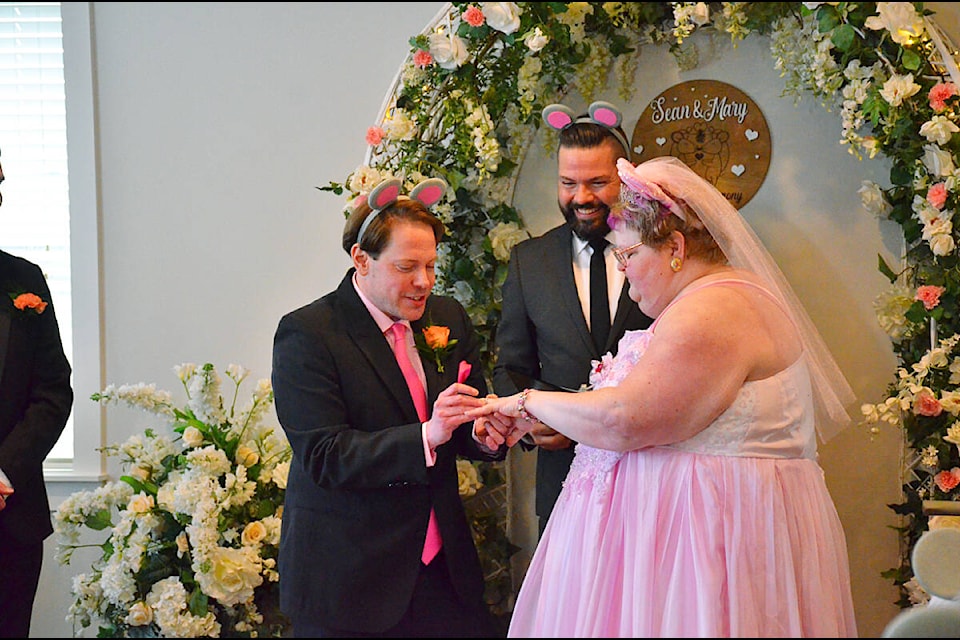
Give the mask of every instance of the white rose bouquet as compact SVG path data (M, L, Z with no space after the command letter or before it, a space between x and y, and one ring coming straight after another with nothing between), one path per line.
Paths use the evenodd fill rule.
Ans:
M289 626L279 610L277 559L284 495L292 452L282 430L261 424L274 399L270 380L260 380L247 406L237 407L240 387L250 372L239 365L229 365L225 373L236 385L228 405L221 396L221 378L212 364L184 364L174 368L187 394L186 407L176 408L169 393L146 384L110 386L91 397L102 404L123 404L148 411L163 419L171 433L165 434L149 429L119 445L106 447L107 454L119 457L126 475L95 490L75 493L63 502L55 516L60 564L69 564L76 548L99 547L103 552L88 572L75 576L72 591L75 598L68 616L84 627L99 623L99 637L257 637L282 635ZM101 545L79 544L82 528L109 534Z

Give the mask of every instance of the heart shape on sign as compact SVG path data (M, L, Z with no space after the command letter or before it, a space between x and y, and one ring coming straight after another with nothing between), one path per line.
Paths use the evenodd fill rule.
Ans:
M745 171L744 165L740 164L736 164L731 167L731 172L738 177L742 175Z
M745 136L749 141L753 141L757 139L760 134L756 131L748 128L745 132Z

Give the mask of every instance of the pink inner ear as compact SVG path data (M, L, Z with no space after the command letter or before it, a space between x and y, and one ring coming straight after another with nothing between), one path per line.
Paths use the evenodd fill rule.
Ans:
M547 122L553 127L557 129L562 129L570 124L572 120L569 115L560 111L556 111L548 114L546 117Z
M383 189L378 195L376 202L373 203L373 208L382 208L393 202L398 198L399 192L399 185L392 185Z
M426 186L419 190L416 197L424 204L428 206L431 206L440 200L443 194L443 189L436 185L432 186Z
M609 127L615 127L617 120L617 114L609 109L599 108L594 111L592 115L595 121Z

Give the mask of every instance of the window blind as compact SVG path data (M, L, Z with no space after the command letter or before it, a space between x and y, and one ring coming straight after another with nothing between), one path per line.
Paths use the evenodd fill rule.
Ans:
M0 3L0 159L6 179L0 187L3 197L0 213L0 248L38 264L46 276L51 292L67 357L73 363L71 319L70 228L62 26L60 3ZM66 460L73 457L73 417L48 459Z

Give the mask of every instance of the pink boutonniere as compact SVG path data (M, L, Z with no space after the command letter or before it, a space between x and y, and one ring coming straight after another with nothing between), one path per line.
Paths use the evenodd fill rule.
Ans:
M13 302L14 307L22 311L31 311L38 315L44 311L48 303L35 294L31 293L12 294L11 292L10 296Z
M452 347L458 343L457 339L450 340L450 328L445 326L429 324L423 328L421 334L415 335L416 346L421 353L431 358L436 365L439 373L444 372L443 360L448 354Z

